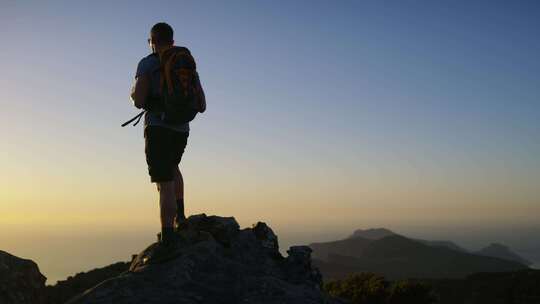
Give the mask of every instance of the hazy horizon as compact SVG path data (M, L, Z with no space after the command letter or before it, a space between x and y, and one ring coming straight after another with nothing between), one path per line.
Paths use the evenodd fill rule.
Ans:
M5 233L0 233L0 238L4 247L0 249L20 257L34 260L38 265L41 271L47 278L47 285L55 284L57 280L62 280L79 272L87 271L121 261L129 261L132 254L137 254L155 240L155 231L143 228L131 230L98 230L93 233L68 233L61 231L26 234L23 240ZM278 236L281 252L285 255L288 248L293 245L306 245L313 242L320 242L331 241L346 238L356 229L379 228L383 227L408 237L432 240L446 240L451 241L468 250L475 251L496 242L509 246L515 252L534 263L530 267L540 269L540 243L535 238L521 239L514 234L539 235L540 229L528 227L514 227L514 231L505 231L496 227L479 229L472 227L432 227L405 226L401 227L384 225L349 227L308 227L312 230L291 231L280 225L276 225L271 222L267 222ZM241 228L248 227L255 223L238 220ZM48 239L46 243L39 241L44 238Z
M146 171L142 126L120 128L120 124L138 112L128 98L138 60L150 53L146 41L150 27L156 22L167 21L175 30L175 44L187 46L195 56L209 108L193 122L181 168L186 181L186 212L234 216L243 227L262 220L275 229L283 245L344 237L357 228L384 227L415 237L449 239L472 249L494 242L504 243L538 263L540 259L540 112L540 1L458 1L446 2L310 1L158 2L164 13L145 2L13 1L0 1L1 48L0 65L8 72L0 74L3 140L0 153L0 249L36 261L45 274L57 279L125 258L152 242L159 229L157 195Z

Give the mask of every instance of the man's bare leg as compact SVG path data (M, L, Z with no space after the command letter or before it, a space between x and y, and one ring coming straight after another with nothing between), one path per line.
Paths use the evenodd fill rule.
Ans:
M178 167L177 167L175 171L175 191L176 199L183 199L184 197L184 190L183 177Z
M169 238L174 231L174 219L176 214L175 189L175 181L171 180L173 181L161 182L157 185L159 193L160 212L162 231L162 240L166 243L168 236Z
M184 187L183 178L181 173L178 167L177 167L175 171L175 189L176 207L177 209L176 214L177 218L176 220L177 224L182 222L185 220L184 199Z

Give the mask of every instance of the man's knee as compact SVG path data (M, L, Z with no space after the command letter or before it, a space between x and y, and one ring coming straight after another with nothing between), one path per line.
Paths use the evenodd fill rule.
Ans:
M174 191L175 184L174 181L167 181L163 182L156 182L157 188L160 193L163 192L168 193L166 192Z

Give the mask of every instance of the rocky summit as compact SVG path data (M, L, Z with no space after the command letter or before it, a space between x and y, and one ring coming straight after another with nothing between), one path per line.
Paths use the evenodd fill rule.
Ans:
M30 260L17 257L0 250L0 303L5 304L36 304L45 303L45 296L44 294L46 277L41 274L36 263Z
M279 251L278 238L265 223L259 222L250 228L241 229L235 219L231 217L208 216L201 214L188 217L186 227L179 232L175 242L173 258L161 263L147 263L158 246L154 243L133 258L129 270L115 277L108 279L70 300L69 304L142 303L179 303L255 303L259 304L272 303L338 303L322 291L322 278L320 272L311 265L311 249L306 246L292 246L287 252L289 256L283 257Z

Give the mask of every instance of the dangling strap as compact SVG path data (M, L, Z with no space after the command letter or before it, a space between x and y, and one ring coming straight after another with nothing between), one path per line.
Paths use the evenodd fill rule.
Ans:
M135 126L140 122L140 121L143 115L146 111L147 110L144 110L131 119L122 124L121 126L124 127L129 124L135 120L137 121L132 125Z

